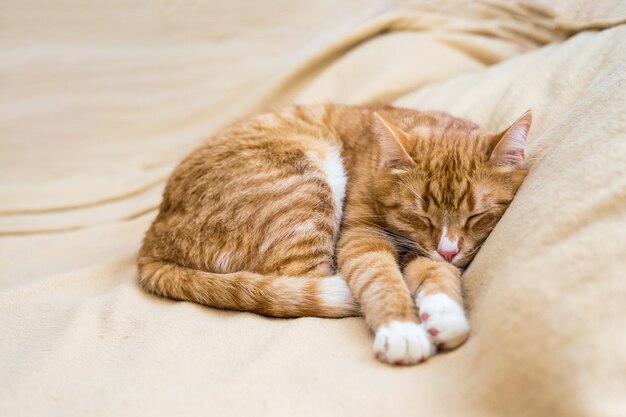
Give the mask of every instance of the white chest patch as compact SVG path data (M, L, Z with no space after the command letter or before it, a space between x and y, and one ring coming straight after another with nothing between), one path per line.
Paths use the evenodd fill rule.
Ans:
M345 198L347 180L347 176L339 150L336 146L328 149L326 156L321 161L322 168L325 174L328 183L331 189L335 206L335 215L338 225L341 220L342 216L343 203Z

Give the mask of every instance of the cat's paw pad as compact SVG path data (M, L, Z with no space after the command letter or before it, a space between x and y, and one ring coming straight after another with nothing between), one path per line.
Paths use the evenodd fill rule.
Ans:
M419 308L420 316L426 329L437 347L441 349L452 349L457 347L463 343L467 338L469 333L469 325L462 306L447 295L442 293L438 293L425 296L419 294L415 302Z
M390 364L399 365L410 365L418 363L426 359L434 353L435 349L423 326L412 322L396 321L392 321L386 326L381 326L376 332L374 344L373 346L377 359Z

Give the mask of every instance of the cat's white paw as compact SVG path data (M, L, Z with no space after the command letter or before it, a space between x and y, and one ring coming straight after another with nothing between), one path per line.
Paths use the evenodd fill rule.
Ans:
M392 321L386 326L381 326L376 332L375 339L373 347L377 358L381 361L396 365L410 365L418 363L424 360L435 353L435 349L423 326L412 322L396 321Z
M462 306L447 295L442 293L438 293L430 295L424 296L420 293L416 299L416 303L419 309L420 316L426 329L437 347L441 349L452 349L460 345L467 339L469 332L469 325Z

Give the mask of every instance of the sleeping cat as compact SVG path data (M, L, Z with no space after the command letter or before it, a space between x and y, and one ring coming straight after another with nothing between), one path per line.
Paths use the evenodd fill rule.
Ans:
M295 106L244 120L221 131L185 159L169 178L158 215L147 233L139 255L139 282L145 289L159 295L225 309L243 310L274 317L344 317L362 314L375 335L374 348L377 359L400 366L418 363L441 349L455 348L466 340L469 330L461 296L460 269L466 267L508 206L526 174L523 154L532 117L528 111L502 133L489 133L473 123L441 112L424 112L388 106Z

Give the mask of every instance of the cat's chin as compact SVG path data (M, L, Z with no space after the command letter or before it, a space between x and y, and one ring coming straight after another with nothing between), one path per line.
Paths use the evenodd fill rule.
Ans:
M461 259L462 260L454 261L451 264L462 272L468 267L471 262L471 260Z

